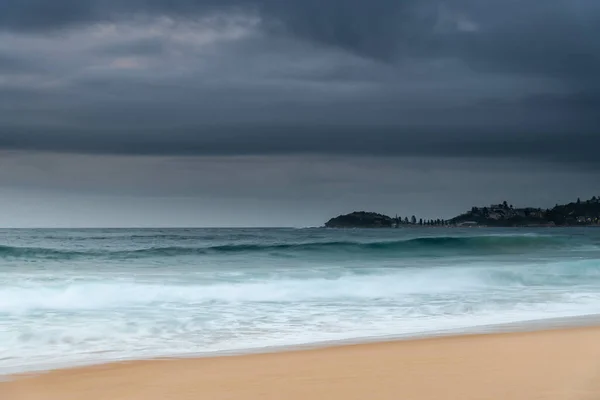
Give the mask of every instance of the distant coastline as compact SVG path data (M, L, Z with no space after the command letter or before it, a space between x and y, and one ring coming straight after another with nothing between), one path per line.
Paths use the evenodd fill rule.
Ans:
M418 218L414 215L402 217L397 215L393 217L373 212L357 211L333 218L326 222L324 227L329 228L390 228L413 227L570 227L593 226L600 227L600 197L595 196L590 199L583 201L579 199L572 203L557 205L550 209L546 209L530 207L516 208L505 201L501 203L483 207L472 207L469 211L450 219L428 219Z

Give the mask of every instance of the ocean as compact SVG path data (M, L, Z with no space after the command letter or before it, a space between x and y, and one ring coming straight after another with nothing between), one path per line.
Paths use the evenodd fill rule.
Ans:
M0 374L6 374L118 360L260 351L279 346L298 346L331 341L417 336L449 329L466 331L478 326L600 314L600 228L504 229L410 228L366 230L292 229L168 229L0 230Z

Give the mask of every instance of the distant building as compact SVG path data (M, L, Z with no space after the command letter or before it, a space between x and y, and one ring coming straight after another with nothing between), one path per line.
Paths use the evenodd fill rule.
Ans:
M488 214L488 218L495 220L499 220L503 217L502 216L500 213L493 211Z

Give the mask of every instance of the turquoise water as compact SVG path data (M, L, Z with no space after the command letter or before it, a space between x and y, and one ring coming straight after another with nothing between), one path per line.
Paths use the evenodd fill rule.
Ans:
M483 325L600 313L600 229L418 229L372 230L282 229L36 230L0 230L0 374L111 360L260 349L273 346L291 346L327 341L425 333L448 329L466 329Z

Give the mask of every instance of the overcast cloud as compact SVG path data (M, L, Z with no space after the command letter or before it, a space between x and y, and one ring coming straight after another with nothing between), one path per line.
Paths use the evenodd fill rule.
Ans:
M266 224L317 224L339 199L339 213L358 207L391 209L391 202L404 202L401 208L422 207L417 212L450 214L477 201L494 201L476 195L486 180L479 176L468 188L457 184L469 176L470 159L487 177L510 176L513 172L498 172L494 166L525 166L537 194L525 193L512 179L497 187L516 201L552 203L559 194L552 182L565 187L563 194L577 196L600 191L591 181L600 181L600 4L597 0L343 0L0 0L0 156L4 158L0 179L6 209L11 210L11 225L28 224L49 211L41 207L33 217L14 205L16 199L36 196L42 204L50 196L68 197L73 205L83 196L184 197L197 204L189 213L208 208L226 213L247 214L238 203L275 204L281 215ZM433 201L427 207L424 177L412 166L429 164L433 168L427 179L451 182L443 191L453 202L439 213ZM153 166L171 160L190 166L178 172L147 174L150 160ZM151 215L162 214L160 224L177 221L167 206L156 208ZM277 218L301 207L305 217ZM370 191L371 204L355 193L360 188ZM323 176L328 176L326 187L338 194L326 200ZM62 167L52 173L47 163L58 158ZM304 192L302 206L286 194ZM68 170L79 171L86 178L68 179ZM390 178L405 183L387 191ZM104 163L123 166L119 175ZM197 173L199 163L214 174ZM92 218L76 222L81 225L98 223ZM223 207L227 198L235 200L235 206ZM107 210L125 203L114 200ZM130 176L125 186L117 176ZM240 165L240 159L261 161ZM356 160L368 160L375 170ZM237 214L228 220L245 221Z

